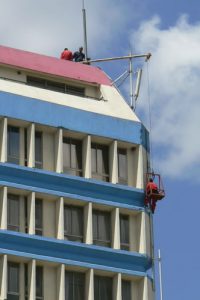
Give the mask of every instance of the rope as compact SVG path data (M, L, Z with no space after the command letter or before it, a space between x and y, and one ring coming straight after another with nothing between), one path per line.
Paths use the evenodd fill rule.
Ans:
M151 110L151 105L150 88L149 73L149 69L148 62L147 60L147 86L148 102L148 106L149 122L149 138L150 144L149 142L150 148L150 167L153 172L154 159L153 161L153 148L151 136L152 136L152 127Z

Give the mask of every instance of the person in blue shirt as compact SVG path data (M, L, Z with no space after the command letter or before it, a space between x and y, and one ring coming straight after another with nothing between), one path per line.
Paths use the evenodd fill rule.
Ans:
M80 47L78 52L77 50L73 55L73 58L75 62L80 62L84 60L85 60L85 54L83 52L83 47Z

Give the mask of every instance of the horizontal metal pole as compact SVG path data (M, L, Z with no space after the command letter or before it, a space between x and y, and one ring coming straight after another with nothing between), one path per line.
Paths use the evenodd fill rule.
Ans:
M118 57L114 57L101 59L97 59L84 61L82 62L86 64L96 62L104 62L109 61L120 60L127 59L142 58L142 57L146 58L146 60L150 59L151 55L151 53L146 53L148 54L134 55L122 56Z

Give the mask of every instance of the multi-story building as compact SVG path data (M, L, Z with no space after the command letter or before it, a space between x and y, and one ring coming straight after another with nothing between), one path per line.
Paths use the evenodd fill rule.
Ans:
M138 118L124 100L107 75L96 67L0 46L0 220L0 299L17 300L141 300L154 300L153 281L151 277L152 261L152 242L150 217L144 208L144 181L148 160L148 133Z

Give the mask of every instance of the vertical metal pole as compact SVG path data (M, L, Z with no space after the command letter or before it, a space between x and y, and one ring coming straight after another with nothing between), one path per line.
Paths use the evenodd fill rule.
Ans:
M134 108L133 101L133 69L132 60L130 57L129 62L129 66L130 82L130 102L132 110ZM130 54L131 56L131 53Z
M161 253L159 248L158 251L158 257L159 271L159 276L160 290L160 300L163 300L163 296L162 281L162 272L161 257Z
M84 5L84 0L83 0L82 4L83 4L82 8L83 18L83 25L84 41L84 45L85 57L86 61L88 57L87 42L87 34L86 19L86 11Z
M155 253L154 248L154 235L153 220L153 216L151 212L149 212L149 216L150 228L150 234L151 250L152 263L152 267L153 283L153 289L155 292L155 258L154 251Z

